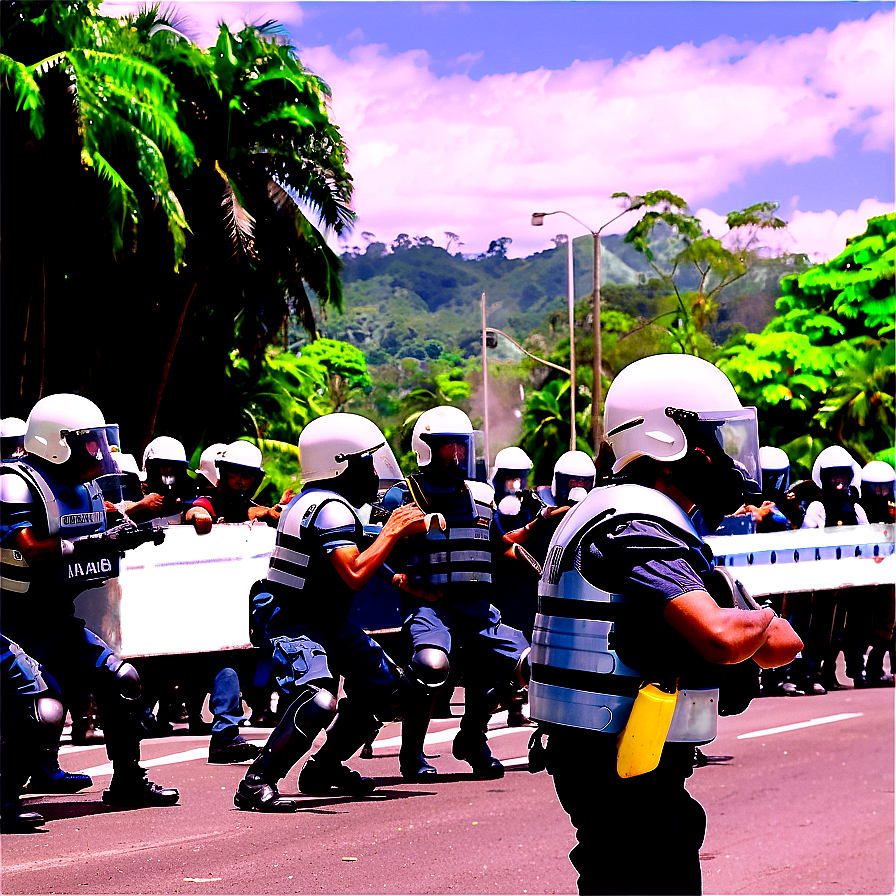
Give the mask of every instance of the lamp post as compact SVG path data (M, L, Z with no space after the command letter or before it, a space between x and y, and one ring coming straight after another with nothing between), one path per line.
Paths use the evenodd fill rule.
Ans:
M598 451L603 434L600 407L602 396L602 383L601 379L602 361L601 327L600 318L600 233L607 226L629 211L634 210L630 208L624 210L595 230L568 212L561 210L549 212L534 212L530 221L533 226L542 226L545 217L556 214L563 214L575 221L591 233L594 245L593 274L593 303L594 337L592 399L591 425L592 433L592 442L595 455ZM572 312L570 312L570 327L573 328ZM570 256L572 251L572 239L569 240ZM572 281L572 267L570 262L570 281ZM572 286L570 286L570 295L572 295Z

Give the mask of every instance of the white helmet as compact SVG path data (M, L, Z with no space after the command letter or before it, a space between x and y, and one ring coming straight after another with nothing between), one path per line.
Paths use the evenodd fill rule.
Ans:
M140 471L137 465L136 459L134 455L130 453L116 452L114 458L116 464L119 472L137 475L139 478Z
M515 471L530 471L533 466L532 461L523 449L515 446L511 446L502 449L496 454L490 477L493 479L500 469Z
M299 441L299 448L303 482L309 482L335 478L346 470L352 456L374 455L387 444L385 437L376 424L363 416L347 413L333 413L313 420L302 431Z
M896 481L896 472L890 464L884 461L870 461L862 470L861 478L863 483L890 483Z
M896 472L890 464L883 461L870 461L862 471L861 494L862 506L866 513L870 522L892 522L896 513L896 498L893 493L896 489Z
M423 412L417 419L412 435L412 448L416 455L419 468L427 467L433 460L432 445L446 442L458 442L466 445L466 459L463 465L464 478L471 479L475 478L475 444L474 431L469 417L460 409L449 406L440 406Z
M403 475L398 462L390 445L386 442L373 453L374 466L379 480L379 490L386 490L404 479Z
M759 451L759 458L762 475L763 494L786 491L789 485L790 462L786 452L779 448L771 446L762 446Z
M220 474L225 473L228 467L246 469L254 473L254 483L248 491L253 492L258 488L264 476L263 457L259 448L247 440L238 440L225 446L219 455L215 458L214 463Z
M551 491L558 506L563 504L568 500L579 500L585 496L572 494L578 489L584 489L585 493L591 490L594 486L596 471L595 465L592 459L587 453L576 450L566 452L558 458L554 466L553 477ZM579 480L583 483L571 487L571 482Z
M514 445L500 450L496 455L490 478L496 494L508 494L506 487L507 479L519 480L519 490L526 488L528 484L528 476L534 464L524 450Z
M26 422L20 418L14 417L7 417L0 420L0 453L4 459L24 455L24 438L27 427Z
M216 465L216 461L221 454L228 446L223 443L213 443L204 449L201 454L198 468L195 472L205 478L211 485L216 486L219 480L219 472Z
M622 370L608 389L605 405L605 430L616 457L613 471L617 473L633 460L643 456L670 462L682 459L688 451L688 441L680 422L691 421L696 425L709 424L717 430L716 434L726 454L747 471L753 481L760 482L760 470L756 408L743 408L726 375L712 364L695 356L665 354L640 359Z
M39 400L32 409L27 420L24 447L27 453L55 465L63 465L72 459L79 468L74 475L80 481L116 471L113 455L114 447L120 445L117 424L107 424L98 406L88 399L76 394L60 393Z
M167 436L161 436L152 440L146 447L143 454L142 468L145 473L148 461L163 461L187 464L186 454L183 444L175 438Z
M851 470L852 474L851 480L846 484L857 488L861 480L861 468L848 452L842 446L836 445L824 449L817 457L813 466L812 479L819 488L823 486L821 474L822 470L838 469Z

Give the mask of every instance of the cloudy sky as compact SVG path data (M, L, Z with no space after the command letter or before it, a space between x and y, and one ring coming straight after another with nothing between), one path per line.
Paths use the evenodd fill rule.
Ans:
M333 92L332 115L349 145L358 222L345 246L364 245L363 231L388 244L397 234L426 235L444 247L446 231L459 235L464 253L481 253L497 237L511 237L511 257L550 248L552 235L586 233L580 225L559 215L537 229L530 226L531 212L563 209L596 230L619 212L611 193L668 189L684 197L716 236L722 233L725 213L764 200L776 200L788 225L787 248L821 260L837 255L847 237L862 232L866 218L894 208L894 2L615 2L599 0L588 2L192 2L174 2L186 33L203 46L213 43L217 23L282 21L304 64L329 82ZM114 15L139 4L107 1L103 11ZM630 223L624 218L603 233L623 232Z

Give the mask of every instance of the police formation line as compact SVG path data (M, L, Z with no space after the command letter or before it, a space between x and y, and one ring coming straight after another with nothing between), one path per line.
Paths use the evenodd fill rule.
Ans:
M743 711L761 682L765 692L797 693L815 672L804 635L771 607L760 607L714 559L703 537L738 514L764 527L866 522L872 501L856 502L857 467L832 448L815 462L815 494L790 486L779 452L759 448L755 408L743 408L725 375L703 360L665 354L635 362L619 374L606 396L605 423L612 467L598 471L587 454L570 451L557 461L551 487L527 488L531 462L518 447L498 452L489 484L475 480L474 430L466 413L442 406L420 414L411 438L419 470L404 478L379 427L357 414L333 414L310 422L299 438L304 488L267 509L251 501L263 475L260 452L248 441L210 446L203 454L195 488L181 443L163 436L146 447L141 476L97 406L77 395L48 396L32 408L19 449L5 447L2 471L3 830L31 830L43 820L21 806L21 791L76 792L91 781L60 770L57 757L64 707L82 706L85 693L96 696L114 776L102 800L116 806L172 805L179 792L149 782L139 763L139 738L147 717L139 673L74 617L74 599L81 590L116 575L121 553L164 535L155 521L190 524L202 535L217 523L257 519L278 528L266 576L250 590L252 633L276 679L282 710L263 748L242 739L240 670L208 670L212 722L209 762L252 761L233 798L239 810L290 813L299 805L278 787L326 729L324 743L302 764L297 788L307 794L369 794L376 784L345 764L390 720L402 719L401 774L408 781L438 780L422 746L437 700L462 677L466 700L452 752L483 780L504 775L485 737L490 716L503 705L510 724L530 723L521 711L527 697L535 731L530 742L530 771L546 767L578 833L571 855L582 893L698 892L705 813L684 787L698 748L715 738L718 714ZM356 596L376 576L400 591L407 651L394 657L347 616ZM629 830L649 815L668 832L653 863L639 862ZM873 489L892 515L893 476L876 471ZM882 667L850 673L856 682L888 683ZM594 813L590 798L600 785L605 812ZM892 649L892 618L876 648ZM597 864L609 848L618 874Z

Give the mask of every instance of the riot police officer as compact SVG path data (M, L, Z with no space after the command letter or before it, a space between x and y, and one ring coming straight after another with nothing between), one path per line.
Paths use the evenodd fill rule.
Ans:
M861 468L842 446L829 446L819 454L813 466L812 479L821 491L820 497L808 506L801 528L822 528L846 525L863 525L869 523L864 509L858 502L858 487L861 480Z
M595 485L596 470L594 462L587 453L577 450L570 450L561 455L554 465L551 487L542 486L537 489L538 495L547 506L567 506L582 499Z
M153 518L162 519L169 525L181 524L184 513L191 505L196 496L197 486L189 474L186 453L183 445L178 439L168 436L159 436L152 440L144 450L142 464L144 497L133 507L127 511L133 519L144 519Z
M797 605L801 618L793 620L806 645L801 657L790 674L791 682L807 695L824 695L829 690L842 688L835 675L836 660L843 645L844 634L845 608L835 589L819 589L812 593L809 607ZM862 469L842 446L829 446L819 454L813 466L812 479L821 492L807 507L801 528L823 528L868 524L868 518L857 498ZM867 592L858 592L849 600L853 607L853 630L862 604L868 604ZM857 666L855 651L850 647L847 652L849 678L860 679L861 674Z
M894 496L894 486L896 486L896 472L892 466L884 461L871 461L863 468L861 476L861 503L870 523L893 523L896 519L896 496Z
M60 735L65 715L56 684L44 671L36 660L24 653L21 647L4 636L0 636L0 684L3 690L0 705L0 800L0 829L4 833L29 831L45 823L40 813L23 809L20 798L22 787L34 764L34 756L54 749Z
M781 449L771 446L762 446L759 451L762 479L761 503L757 506L753 504L745 504L743 510L753 515L756 526L756 532L766 532L783 531L789 528L788 521L780 507L786 507L785 498L789 485L790 462L787 454Z
M11 459L24 456L24 438L27 427L26 421L16 417L7 417L0 420L0 459Z
M198 533L205 534L210 531L213 522L237 523L252 520L262 521L271 526L277 525L282 507L278 504L271 508L256 503L253 498L264 477L263 457L260 450L248 440L238 440L225 446L214 458L214 465L218 473L217 484L200 489L202 493L184 515L185 522L192 522Z
M894 679L894 583L875 585L868 601L869 617L861 621L855 626L849 623L848 615L847 645L852 649L851 655L844 649L847 660L847 675L852 678L856 687L894 687ZM861 503L871 523L892 524L896 515L896 504L894 500L894 486L896 482L896 472L888 462L871 460L862 470L861 485ZM890 673L883 670L884 656L890 655ZM870 643L866 661L864 654ZM848 614L853 612L851 605Z
M487 724L503 687L508 695L528 678L528 643L521 632L501 623L500 614L490 601L492 577L492 552L510 550L515 533L502 535L493 527L494 499L490 485L474 481L474 433L470 420L462 410L444 405L422 413L415 424L411 440L420 472L407 478L410 497L426 514L436 514L439 524L430 526L428 532L409 537L402 546L403 554L394 564L405 577L401 585L407 608L405 626L414 647L409 669L421 682L434 689L444 687L449 678L451 649L458 644L464 649L465 710L452 749L454 757L470 764L476 776L495 779L504 775L503 765L491 754L486 736ZM413 780L435 776L437 770L425 760L423 743L432 708L432 701L422 701L404 710L400 766L403 777Z
M528 479L532 466L532 462L526 453L520 447L512 446L500 450L496 455L491 478L497 508L494 519L499 530L502 534L519 528L529 523L540 510L542 505L538 499L528 487Z
M304 765L299 778L300 791L312 794L371 793L375 783L342 764L375 734L381 722L393 719L410 685L400 669L364 631L346 618L355 596L384 563L392 547L404 535L424 531L424 515L414 506L394 510L373 543L367 547L358 509L377 498L378 481L372 456L386 441L376 425L362 416L339 413L316 419L304 428L298 442L305 486L282 512L267 577L254 590L252 601L255 628L263 632L272 652L278 684L291 702L237 790L233 803L240 809L273 812L294 812L297 802L280 796L277 784L310 748L316 736L330 725L325 743ZM345 697L337 703L340 674L344 679Z
M139 728L137 708L141 685L135 667L117 657L108 646L73 615L75 597L86 588L96 586L117 575L120 553L155 536L131 526L107 532L103 496L94 479L117 470L109 443L118 444L116 425L107 425L99 407L79 395L57 394L39 400L28 417L25 441L26 458L3 465L0 486L2 505L2 622L4 634L42 664L60 685L62 695L84 688L95 695L103 718L107 753L113 764L113 778L102 799L111 805L132 807L175 804L179 791L150 783L139 763Z
M699 510L710 529L758 490L759 464L755 409L742 407L727 378L709 363L688 355L660 355L636 361L617 376L606 395L605 428L615 454L616 484L594 489L569 513L553 539L539 591L540 603L533 644L529 712L549 730L545 758L562 805L576 827L578 844L570 854L581 893L700 893L699 849L705 832L705 812L684 788L694 763L696 746L714 739L722 673L733 664L745 664L745 678L756 680L757 667L790 662L802 644L789 626L770 609L742 610L739 606L758 606L723 578L718 601L709 593L714 558L695 528L691 517ZM675 710L664 726L639 726L635 703L654 699ZM750 698L737 691L737 711ZM538 743L529 758L537 769ZM617 752L617 740L635 753Z

